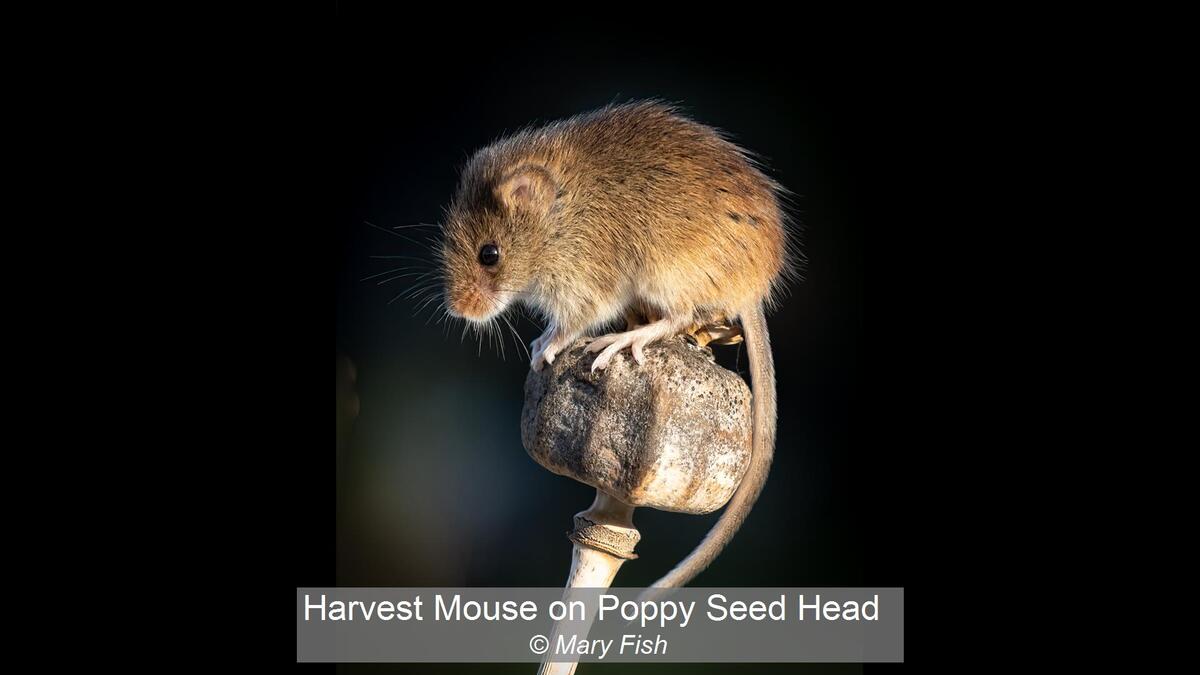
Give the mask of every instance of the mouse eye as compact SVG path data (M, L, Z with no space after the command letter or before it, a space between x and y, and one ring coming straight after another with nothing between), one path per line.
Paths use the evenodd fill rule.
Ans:
M494 244L486 244L479 250L479 262L485 266L491 267L498 263L500 255L498 247Z

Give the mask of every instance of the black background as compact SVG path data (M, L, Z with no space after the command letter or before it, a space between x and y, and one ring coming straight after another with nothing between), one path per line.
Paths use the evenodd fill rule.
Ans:
M793 191L807 266L780 309L768 317L779 375L780 423L775 465L762 498L734 543L693 585L904 585L908 590L908 661L921 659L922 589L940 574L960 573L965 562L930 549L953 513L939 483L958 424L944 367L963 349L953 316L966 290L943 282L944 264L963 265L963 236L955 234L956 180L944 154L960 129L952 78L930 78L918 46L866 41L829 44L814 35L741 34L714 29L702 39L608 31L540 32L529 26L455 30L445 39L408 24L377 26L341 3L339 20L314 63L304 109L279 112L281 184L290 196L277 262L263 267L264 282L277 275L288 297L275 305L285 353L325 297L336 305L336 352L356 363L361 413L334 455L300 405L276 429L284 496L274 501L279 518L290 523L286 547L295 585L558 585L566 574L570 546L562 536L573 513L589 505L592 490L538 468L520 449L518 418L526 363L509 339L506 360L470 335L462 343L403 298L388 304L402 289L361 279L389 268L374 255L424 255L420 246L372 228L436 222L467 154L509 130L633 98L656 97L680 103L697 120L720 127L765 158L773 176ZM643 535L639 559L621 569L620 585L648 584L692 549L715 519L642 510L634 518ZM860 665L604 666L622 672L859 672ZM527 672L531 666L398 665L338 667L347 672ZM334 258L333 297L310 277L321 252ZM297 368L270 382L289 396L313 388ZM716 348L723 364L746 369L735 348ZM539 330L527 322L519 324L526 343Z
M1092 481L1081 431L1115 428L1068 385L1109 377L1105 359L1080 357L1089 340L1058 332L1083 300L1108 298L1124 281L1071 268L1088 239L1124 245L1128 227L1100 238L1075 204L1053 204L1075 170L1069 135L1103 155L1130 121L1110 123L1096 112L1130 97L1109 75L1146 72L1103 30L1113 68L1095 69L1102 47L1081 48L1079 17L1058 25L1039 14L853 10L841 20L757 7L613 6L398 7L405 15L368 15L359 3L336 1L184 17L128 12L73 23L57 11L14 62L33 113L12 128L38 155L20 171L50 185L29 195L38 212L11 225L10 263L41 265L12 286L20 300L52 278L63 283L28 315L16 304L10 333L54 347L13 353L46 387L33 395L14 382L20 410L11 460L37 455L49 465L35 473L13 466L14 485L35 487L13 523L36 522L38 540L14 539L14 554L74 589L42 624L106 628L101 658L218 659L224 668L244 668L248 652L265 650L272 667L295 662L295 588L343 583L561 584L569 548L562 534L591 497L587 489L539 469L518 446L517 423L524 363L458 342L363 277L381 270L372 257L421 251L370 226L435 222L465 155L508 129L643 95L673 100L766 157L775 177L795 192L808 268L770 324L780 376L780 438L775 469L743 532L696 584L900 585L906 587L906 662L968 666L999 653L1019 654L1034 634L1062 638L1026 613L993 628L985 622L1028 597L996 587L1023 574L1072 583L1073 594L1092 592L1076 578L1095 563L1062 558L1081 525L1111 526L1069 488ZM713 519L638 511L642 558L624 567L619 584L649 582L692 548ZM327 436L329 307L335 308L335 351L358 365L359 419L336 445ZM905 666L746 665L614 668L634 672L876 672ZM353 672L532 672L532 666L396 665L342 667ZM1062 109L1087 77L1103 83L1100 105ZM1087 413L1060 429L1025 428L1028 416L1048 427L1074 403ZM1132 166L1103 157L1089 169L1123 178ZM134 600L88 585L110 579L139 592ZM1070 504L1067 514L1049 511L1039 487ZM51 660L98 650L59 648L38 652ZM26 247L20 235L37 230L50 242ZM1048 284L1041 261L1071 288ZM65 250L95 267L59 263ZM1069 232L1070 247L1053 248L1055 232ZM129 616L100 616L93 600ZM1109 195L1090 195L1084 200L1108 209ZM978 649L956 665L954 649Z

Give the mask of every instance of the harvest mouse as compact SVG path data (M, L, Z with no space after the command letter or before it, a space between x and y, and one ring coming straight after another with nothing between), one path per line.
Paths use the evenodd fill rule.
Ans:
M748 350L753 392L753 443L750 467L724 513L702 543L654 587L678 587L687 583L710 564L738 530L761 492L772 460L776 422L775 374L764 312L792 268L780 186L763 174L750 156L716 130L686 118L671 106L650 101L614 105L538 128L526 129L479 150L463 169L458 189L444 219L441 255L448 312L473 322L489 322L518 299L546 319L546 331L534 341L531 368L539 370L579 337L623 317L631 318L626 330L597 337L586 349L597 354L591 369L604 369L621 350L629 348L640 365L646 345L694 326L739 318Z

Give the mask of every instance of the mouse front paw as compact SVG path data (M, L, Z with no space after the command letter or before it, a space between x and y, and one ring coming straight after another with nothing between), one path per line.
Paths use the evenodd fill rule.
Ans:
M535 349L531 359L531 368L538 373L546 364L552 364L558 354L575 340L578 334L567 334L552 324L542 336L535 340L533 345Z

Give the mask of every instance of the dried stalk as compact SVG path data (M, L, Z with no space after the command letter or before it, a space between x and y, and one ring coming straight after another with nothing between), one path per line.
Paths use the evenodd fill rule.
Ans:
M624 562L637 557L633 551L641 535L631 521L634 508L597 489L596 498L589 509L575 515L575 529L568 535L573 543L572 561L564 598L574 588L609 588L617 572ZM595 612L591 610L583 620L557 622L551 633L547 659L551 658L560 634L586 636L595 617ZM544 661L538 671L539 675L572 675L578 666L577 662L554 662Z

